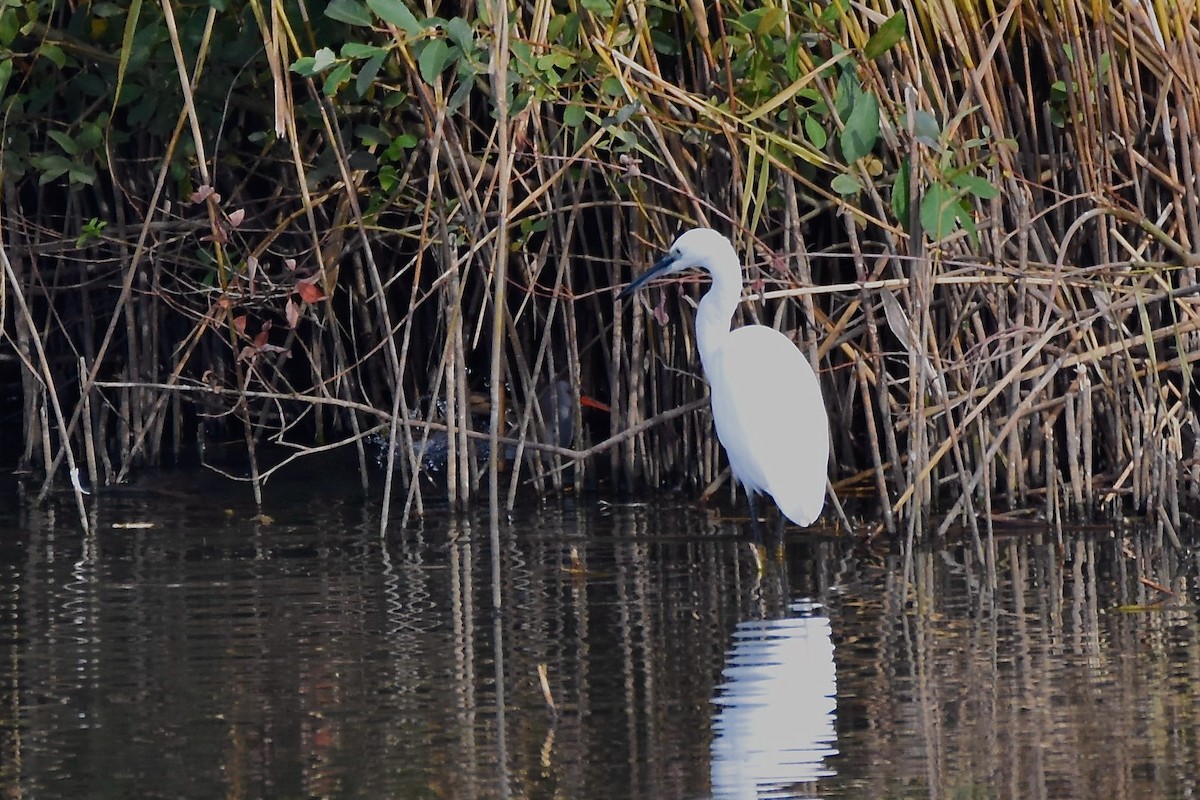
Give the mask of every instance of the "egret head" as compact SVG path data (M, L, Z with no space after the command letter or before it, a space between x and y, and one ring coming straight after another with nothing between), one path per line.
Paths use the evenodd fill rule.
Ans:
M647 283L657 277L674 274L693 268L703 268L712 273L717 264L730 264L739 271L737 255L727 237L716 231L708 228L696 228L685 232L678 237L666 255L657 261L652 268L634 280L618 296L624 298L634 293Z

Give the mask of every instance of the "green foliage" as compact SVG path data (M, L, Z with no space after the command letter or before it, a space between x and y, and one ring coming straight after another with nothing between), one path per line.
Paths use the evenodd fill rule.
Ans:
M950 132L969 110L963 111L943 129L932 115L919 109L903 122L911 128L915 141L937 155L919 206L920 223L930 241L938 242L961 228L966 232L973 247L977 244L977 231L974 219L974 210L976 202L993 200L999 197L1000 191L993 183L976 172L994 167L994 146L1008 146L1012 143L993 142L986 138L958 141L951 138ZM906 158L900 166L892 189L891 208L901 224L908 224L911 164Z
M847 162L857 161L870 153L874 147L880 133L880 116L878 99L872 93L858 91L852 101L850 114L845 120L845 126L841 133L839 140L843 155Z
M879 29L873 34L864 47L864 55L871 60L876 60L893 48L907 34L907 20L904 11L898 11L881 25Z
M367 5L380 19L389 24L394 25L403 31L411 38L416 38L423 32L424 26L402 0L367 0ZM369 24L369 20L361 24L365 25Z
M93 184L109 169L108 152L125 157L136 141L147 144L146 137L161 140L171 132L182 104L180 86L165 20L158 4L104 1L71 6L58 0L1 0L0 5L0 117L4 175L18 180L29 174L42 184L63 182L76 188ZM261 57L262 40L248 11L220 14L212 32L214 44L208 56L204 82L196 88L197 109L206 125L218 128L231 90L257 83L258 75L245 67ZM190 55L200 50L208 9L207 5L173 7L180 35ZM179 158L189 155L181 148Z
M1080 123L1083 119L1082 106L1095 106L1109 78L1112 57L1107 53L1102 53L1095 68L1088 72L1095 77L1084 91L1075 80L1059 80L1052 83L1050 89L1050 117L1053 124L1060 128L1066 127L1067 122ZM1073 49L1069 44L1063 43L1063 48L1068 64L1073 68L1077 65ZM1076 104L1076 110L1072 118L1071 104L1072 98Z
M76 247L82 247L90 241L102 238L104 229L107 227L107 222L94 217L84 224L79 235L75 241Z

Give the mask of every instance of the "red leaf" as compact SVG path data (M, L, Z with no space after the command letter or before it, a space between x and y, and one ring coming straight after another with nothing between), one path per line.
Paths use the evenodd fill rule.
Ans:
M263 349L267 345L268 333L269 329L265 324L263 328L254 338L253 343L254 347L259 350Z
M302 281L296 284L296 291L304 302L312 304L318 302L326 297L325 292L318 286L312 283Z
M190 201L193 203L199 203L204 201L210 196L214 194L214 188L208 185L203 185L190 195Z
M245 215L245 208L234 211L227 216L231 227L236 229L244 221Z
M249 292L252 296L255 292L255 280L259 265L259 260L253 255L249 255L246 260L247 270L248 274Z
M285 307L285 314L288 326L291 330L295 328L301 316L301 306L289 298Z
M246 333L246 328L248 320L248 316L244 314L236 317L233 320L235 328L239 334L244 336Z
M229 240L227 233L222 226L218 225L217 227L213 228L211 233L201 237L201 241L212 241L221 244L226 244Z
M668 324L670 320L665 307L665 297L660 302L653 310L653 315L658 324L664 326Z

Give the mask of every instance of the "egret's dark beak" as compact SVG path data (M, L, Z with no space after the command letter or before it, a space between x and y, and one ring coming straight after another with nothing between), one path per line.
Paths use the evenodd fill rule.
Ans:
M618 299L623 299L635 293L644 285L667 271L676 263L678 256L668 253L658 260L651 269L636 278L618 294Z

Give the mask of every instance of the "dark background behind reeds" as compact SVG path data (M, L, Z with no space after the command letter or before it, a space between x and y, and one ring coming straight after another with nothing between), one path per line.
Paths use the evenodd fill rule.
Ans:
M1159 18L1127 4L801 4L565 2L404 4L397 0L335 0L329 4L40 2L0 9L0 84L3 88L3 279L0 283L0 457L49 480L73 465L101 485L140 467L201 456L260 486L282 459L342 444L359 447L359 469L370 469L362 438L377 427L400 442L449 425L453 435L446 490L463 502L488 483L467 437L481 392L504 404L515 438L536 437L527 399L557 379L611 404L611 412L578 415L590 456L568 472L553 451L502 480L507 503L532 474L538 489L601 478L621 487L683 485L698 493L721 482L724 459L711 431L690 321L701 282L650 292L631 308L616 305L613 292L684 228L704 223L730 234L745 260L751 300L742 314L791 334L819 370L832 421L834 485L891 530L1016 514L1059 520L1096 514L1145 513L1173 533L1200 489L1190 364L1200 323L1194 303L1197 153L1189 121L1200 117L1197 18L1158 5ZM420 508L424 483L410 482L408 507Z

